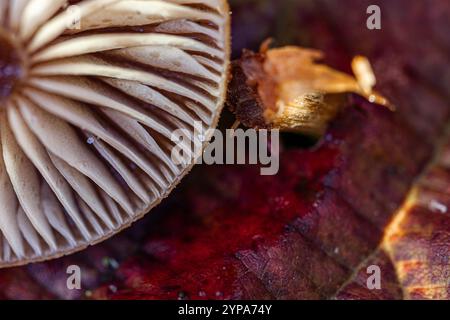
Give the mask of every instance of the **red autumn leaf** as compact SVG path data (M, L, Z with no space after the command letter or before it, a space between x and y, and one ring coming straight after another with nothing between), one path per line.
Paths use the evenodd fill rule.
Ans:
M328 64L347 72L352 55L363 54L373 63L378 82L377 89L398 107L394 113L357 98L334 120L320 144L312 150L286 149L281 154L281 173L272 177L260 177L258 168L237 166L197 167L176 192L151 215L128 231L104 243L72 256L45 263L0 271L0 298L77 298L82 297L105 298L322 298L353 299L448 298L450 294L449 233L449 174L448 145L442 143L444 130L449 116L450 68L447 62L450 45L447 37L450 27L447 17L450 9L446 1L419 2L403 1L378 1L383 11L383 28L379 32L365 29L365 10L372 1L351 0L341 1L297 1L298 10L283 10L297 16L281 18L292 23L286 29L269 16L284 8L282 1L261 1L262 11L267 10L261 22L267 22L266 34L247 35L240 46L256 45L278 26L279 38L324 50ZM65 286L67 265L79 264L83 271L83 292L68 291ZM366 284L369 265L378 265L382 271L382 290L369 290ZM236 25L257 13L239 10L241 6L248 8L244 0L235 6ZM433 160L435 149L442 152Z

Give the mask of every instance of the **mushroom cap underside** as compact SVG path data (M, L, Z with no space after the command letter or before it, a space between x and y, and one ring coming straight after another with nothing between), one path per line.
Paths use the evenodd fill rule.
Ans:
M204 147L210 137L197 134L198 124L205 130L216 126L225 98L229 59L229 10L225 0L88 0L77 1L56 0L2 0L0 4L0 41L9 44L0 48L0 82L2 88L0 100L0 268L49 259L77 251L110 237L141 217L168 195L201 155L202 149L191 147L199 144ZM173 133L181 128L188 138L176 142ZM188 160L180 158L182 154L190 154ZM173 153L174 148L179 148L181 152Z

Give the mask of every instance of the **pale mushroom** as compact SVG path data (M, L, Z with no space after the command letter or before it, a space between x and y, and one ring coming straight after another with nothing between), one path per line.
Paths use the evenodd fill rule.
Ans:
M57 257L77 251L110 237L140 218L168 195L201 155L202 149L190 148L195 143L206 144L210 137L195 137L194 124L200 123L205 130L216 126L224 102L229 64L229 11L225 0L0 0L0 267L18 265ZM193 150L189 161L182 162L171 153L178 142L172 140L175 129L183 129L190 134L180 147L187 152Z

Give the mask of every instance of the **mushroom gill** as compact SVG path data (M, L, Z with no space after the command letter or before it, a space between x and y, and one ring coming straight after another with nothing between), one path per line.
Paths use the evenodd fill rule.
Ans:
M189 142L196 143L194 124L200 122L205 129L215 127L224 102L229 58L229 14L226 0L0 0L0 268L53 258L73 252L108 238L141 217L163 199L190 169L202 150L192 155L192 161L180 163L170 155L177 142L171 140L175 129L187 129L193 138L181 147L192 149ZM200 141L205 144L209 137Z

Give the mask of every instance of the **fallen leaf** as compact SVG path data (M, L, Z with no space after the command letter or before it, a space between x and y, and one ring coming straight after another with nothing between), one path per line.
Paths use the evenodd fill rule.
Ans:
M398 109L394 113L356 97L332 122L320 144L310 151L292 147L281 152L281 174L271 177L260 177L258 168L250 166L198 166L168 200L150 216L125 233L76 255L28 267L0 270L0 297L5 298L73 298L72 293L64 289L66 278L64 268L76 263L84 270L83 289L76 298L147 299L163 298L182 299L272 298L311 299L395 299L448 298L449 217L444 208L449 206L448 150L444 133L449 115L450 70L444 48L448 48L449 19L435 19L439 12L449 11L447 1L435 1L433 7L424 2L398 1L380 1L387 14L383 18L383 29L374 33L365 29L365 10L371 2L367 0L300 2L294 4L299 10L291 10L298 27L289 26L289 39L325 52L327 63L347 72L353 56L361 54L370 58L377 80L377 87ZM381 290L369 290L367 267L377 264L381 270ZM234 16L247 18L248 3L240 0L234 8ZM244 39L236 39L241 44L259 43L269 35L259 34L252 39L247 33ZM279 7L281 2L262 1L251 15L264 10L264 5ZM426 22L415 25L419 15ZM244 13L239 11L239 2L245 7ZM440 156L432 157L436 150L441 150Z

